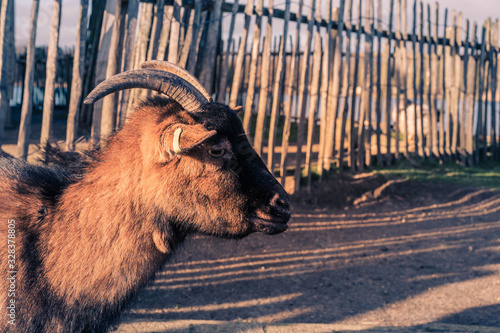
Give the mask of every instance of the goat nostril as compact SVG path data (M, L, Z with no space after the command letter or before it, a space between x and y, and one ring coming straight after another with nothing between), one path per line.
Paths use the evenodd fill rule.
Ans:
M280 198L276 201L276 205L281 208L287 210L289 210L290 206L290 204L286 201Z
M276 209L280 210L284 210L288 211L290 208L290 204L288 200L282 197L278 194L276 194L271 200L271 207L273 207Z

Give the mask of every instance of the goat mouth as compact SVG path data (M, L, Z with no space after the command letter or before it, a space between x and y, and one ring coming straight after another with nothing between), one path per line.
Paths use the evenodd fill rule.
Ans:
M271 235L277 234L283 232L288 228L287 223L288 219L284 220L280 218L274 218L265 219L260 217L254 216L251 220L254 230L258 232L262 232L266 234Z

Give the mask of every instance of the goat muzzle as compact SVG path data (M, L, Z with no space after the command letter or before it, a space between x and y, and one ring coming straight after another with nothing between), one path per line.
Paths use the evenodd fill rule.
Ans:
M286 194L276 193L270 200L269 206L256 210L251 220L255 231L265 233L271 235L283 232L288 228L287 224L291 217L289 200Z

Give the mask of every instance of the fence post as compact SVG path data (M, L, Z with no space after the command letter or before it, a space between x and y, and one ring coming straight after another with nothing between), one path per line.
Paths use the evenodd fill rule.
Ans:
M118 51L123 49L123 30L125 26L126 10L126 4L123 0L118 0L116 7L114 23L109 49L106 73L106 79L118 73L121 66L121 52ZM111 135L115 129L116 119L116 107L118 100L117 101L118 94L116 93L104 97L103 100L101 116L101 139L105 139Z
M318 109L318 98L320 82L321 62L321 36L318 30L316 31L314 48L312 73L310 93L310 99L308 119L308 125L306 149L306 155L305 172L307 176L307 190L310 194L311 190L312 172L311 174L312 157L313 137L314 131L316 110Z
M391 81L392 77L391 68L391 47L393 22L393 18L394 0L391 0L389 22L388 50L387 67L387 79L386 102L386 123L387 133L386 131L387 141L386 165L391 165L392 156L391 153L391 125L390 127L391 119L392 93L392 86Z
M477 101L478 99L478 114L477 119L476 140L476 144L475 159L476 165L480 160L480 145L481 136L485 137L484 136L482 122L483 124L483 105L484 83L485 72L486 50L486 26L483 26L482 30L481 45L481 50L479 66L479 78L478 76L479 83Z
M37 23L39 8L39 0L33 0L30 22L30 38L27 46L26 61L26 70L24 86L23 99L21 113L21 119L18 138L17 153L17 157L26 160L28 154L29 148L32 108L32 97L35 68L35 46Z
M230 99L229 106L235 108L237 103L240 87L242 84L242 80L243 78L242 73L246 47L249 29L254 7L254 0L248 0L245 9L245 20L241 40L239 47L235 65L234 66L234 70L235 70L232 83Z
M335 33L331 32L330 37L336 45L330 45L330 51L333 62L330 67L328 75L329 89L327 103L327 108L331 113L327 127L325 141L326 139L324 158L324 164L323 168L328 171L330 169L333 158L336 153L336 146L338 133L337 128L337 121L338 117L341 92L341 80L343 76L342 55L344 20L344 14L345 0L341 0L339 8L334 8L333 13L332 20L337 20L338 24L338 28Z
M261 30L261 26L263 7L263 0L257 0L257 4L255 8L256 15L256 19L254 27L254 35L251 54L250 71L248 81L248 85L246 101L244 111L243 128L248 135L250 135L250 125L252 110L254 104L255 92L256 77L257 71L257 63L259 55L260 41Z
M82 93L82 79L84 71L87 28L88 4L88 0L80 0L80 10L76 33L75 50L74 54L72 78L71 89L71 97L69 107L67 123L66 144L66 149L72 151L75 147L74 143L78 128L78 123L77 121L79 113Z
M138 9L139 4L137 0L128 0L126 19L126 24L124 40L124 47L122 53L121 71L127 71L132 69L133 63L133 58L135 43ZM125 122L130 94L130 90L127 89L119 92L119 102L116 120L116 130L120 129Z
M267 164L270 171L273 172L274 162L274 151L275 147L278 109L282 100L284 100L282 94L284 91L284 82L286 74L286 41L288 34L288 26L290 18L290 5L291 1L287 0L286 3L283 35L280 39L280 44L278 60L278 65L276 73L276 77L273 89L273 99L271 111L268 145L268 149Z
M266 33L262 54L259 100L258 105L256 125L254 140L254 148L259 155L262 156L263 139L265 130L265 122L269 89L269 85L271 49L272 30L273 4L273 0L269 0L269 6Z
M302 172L301 166L302 154L302 148L304 133L305 113L306 105L309 80L309 75L310 53L313 34L314 18L316 2L314 1L312 4L310 12L308 16L308 29L303 57L300 69L298 101L298 120L297 143L297 150L295 168L295 172L294 193L300 189L300 183Z
M437 40L438 36L439 14L439 9L437 1L435 6L435 23L434 36L432 36L431 21L430 23L431 12L430 5L428 5L429 39L430 46L429 51L430 71L431 75L429 97L430 102L429 106L430 118L430 127L429 129L432 143L432 147L431 151L433 156L436 158L440 158L439 154L438 143L437 114L437 103L438 81L439 77L438 66L438 61Z
M381 150L381 136L382 128L381 130L382 114L382 87L381 83L382 77L382 31L382 1L378 0L377 7L377 21L378 21L376 34L377 34L378 43L377 58L377 71L376 94L376 111L377 125L376 134L377 156L377 166L383 166L383 160ZM414 17L414 30L416 21ZM414 9L416 5L416 0L415 0L415 4ZM413 36L416 36L415 31Z
M352 0L347 0L347 6L346 11L348 18L345 23L346 31L346 61L347 71L344 72L342 88L345 92L343 110L341 114L341 124L340 143L338 159L338 164L339 170L343 170L344 158L344 150L346 130L347 119L348 113L348 96L350 87L351 65L351 43L352 21Z
M222 0L215 0L213 9L211 17L211 23L209 24L207 42L205 50L207 50L202 58L202 69L199 78L200 82L202 83L209 93L213 93L215 89L213 86L213 81L215 70L216 58L219 40L220 24Z
M51 134L54 108L54 98L55 84L57 65L57 60L61 11L62 0L53 0L53 1L50 36L47 58L46 69L46 75L45 90L43 108L43 116L40 141L42 151L45 152L46 147L48 144L49 138Z
M329 51L333 47L332 43L334 42L332 34L333 30L333 26L332 15L333 15L332 0L328 0L328 14L327 21L328 23L325 35L326 39L326 44L323 50L322 68L320 90L320 102L319 111L321 115L320 122L320 136L317 168L317 172L319 175L319 181L322 180L324 160L326 141L325 143L327 129L331 115L331 111L328 107L328 94L330 89L329 84L330 64L333 59L333 52Z
M13 22L14 0L4 0L1 2L0 19L0 95L0 152L1 150L2 141L7 115L10 111L9 98L9 87L10 77L12 73L8 68L9 66L8 62L11 57L15 57L15 53L14 46L9 46L9 39L14 35Z
M231 49L234 43L233 36L234 29L236 16L239 5L239 0L234 0L232 11L231 19L227 42L226 55L224 59L224 63L221 69L221 79L219 85L218 92L218 96L217 100L222 103L225 103L226 97L226 89L227 83L228 67Z
M373 68L374 46L374 4L373 0L368 0L365 14L368 20L366 27L365 46L365 54L369 55L367 60L365 56L365 76L367 77L367 81L365 85L365 110L364 110L366 122L367 122L366 135L365 132L365 126L360 127L359 138L359 145L360 149L358 166L361 171L364 167L364 165L371 166L372 160L372 127L373 105Z
M98 50L95 75L95 80L91 84L91 89L105 79L106 70L112 31L114 24L115 11L117 6L117 0L108 1L107 0L102 23L104 29L101 29L101 33L98 45ZM91 148L95 147L99 144L100 140L101 118L103 101L99 100L93 104L93 109L91 127L91 138L89 144Z
M300 49L300 27L302 19L303 0L299 0L299 10L297 15L295 39L295 46L292 51L291 64L285 95L288 95L288 102L285 102L284 109L285 120L284 124L282 140L281 157L280 167L281 183L286 190L286 180L288 159L287 161L289 143L291 128L291 115L293 96L293 85L296 79L296 69L298 65L297 55Z

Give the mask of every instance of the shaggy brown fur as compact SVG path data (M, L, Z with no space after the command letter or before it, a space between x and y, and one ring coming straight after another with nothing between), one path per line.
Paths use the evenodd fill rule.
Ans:
M192 231L219 236L239 238L257 230L271 234L284 231L290 216L287 195L250 146L236 113L223 104L209 103L206 112L192 115L183 111L177 103L159 96L140 105L124 128L110 140L98 158L90 164L81 179L76 180L61 169L30 165L19 160L0 158L0 234L3 240L1 266L2 272L15 271L15 295L7 295L11 281L2 276L0 302L4 312L13 299L15 303L15 326L8 323L5 315L0 327L0 331L33 332L105 332L118 318L123 309L137 291L152 279L178 244ZM15 235L15 264L9 268L7 239L13 228ZM179 127L184 128L180 142L183 154L175 154L172 147L173 133Z

